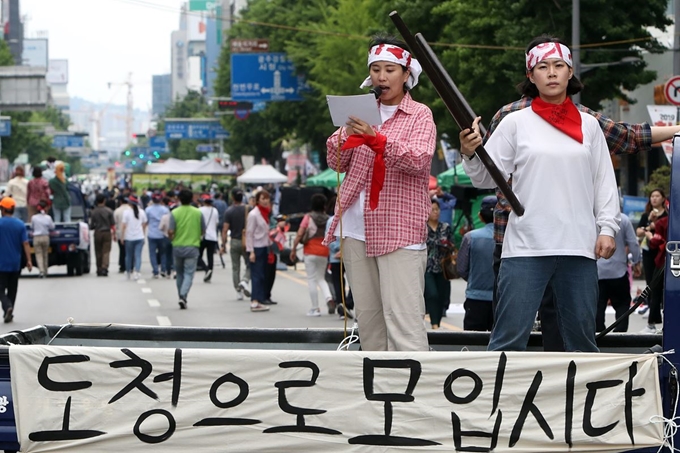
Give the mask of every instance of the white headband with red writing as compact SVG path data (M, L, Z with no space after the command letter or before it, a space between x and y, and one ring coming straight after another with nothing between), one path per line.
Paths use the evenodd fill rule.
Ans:
M422 68L420 64L416 59L412 58L410 53L406 50L397 46L389 44L380 44L371 48L368 54L368 66L379 61L386 61L402 65L410 70L410 74L409 78L406 82L406 86L410 89L417 85L419 76L422 72ZM364 88L373 86L370 76L365 79L359 88Z
M568 66L573 67L571 52L568 47L560 43L552 42L548 42L535 45L526 55L526 67L527 71L531 71L535 65L544 60L552 58L561 59L565 61Z

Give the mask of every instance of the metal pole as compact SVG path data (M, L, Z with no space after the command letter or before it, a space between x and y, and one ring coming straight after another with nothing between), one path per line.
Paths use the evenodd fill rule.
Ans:
M574 76L580 80L581 72L580 37L580 0L572 0L572 56ZM580 103L581 99L580 92L572 96L573 103ZM677 2L680 0L674 0Z

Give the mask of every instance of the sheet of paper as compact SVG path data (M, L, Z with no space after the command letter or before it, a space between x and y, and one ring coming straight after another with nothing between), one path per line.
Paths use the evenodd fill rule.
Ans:
M370 93L362 95L339 96L327 95L327 101L334 126L340 127L346 125L350 115L358 118L373 126L382 124L382 120L375 96Z

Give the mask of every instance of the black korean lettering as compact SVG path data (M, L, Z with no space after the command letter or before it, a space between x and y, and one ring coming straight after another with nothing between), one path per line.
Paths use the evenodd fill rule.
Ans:
M133 432L140 441L150 444L156 444L164 442L172 436L176 429L176 421L169 411L161 409L156 409L154 410L150 410L143 413L139 416L133 428ZM144 421L154 415L160 415L165 417L168 423L168 429L163 434L156 436L149 435L141 432L141 426Z
M158 400L158 395L142 383L152 372L152 365L149 361L144 360L128 349L124 348L120 350L131 359L111 362L109 367L117 368L139 367L140 371L139 375L112 398L109 402L110 405L124 396L135 388L153 399Z
M217 379L212 385L210 391L210 400L216 407L225 409L235 407L239 405L245 401L249 394L249 387L246 381L230 373L228 373ZM242 425L252 425L262 422L256 419L217 417L212 418L205 418L194 424L194 426L219 426ZM220 387L224 384L229 382L237 385L239 389L239 394L233 400L225 402L220 401L217 394Z
M483 431L477 430L463 431L460 417L452 410L451 414L454 446L456 451L475 452L488 453L494 451L497 445L500 429L502 422L502 411L498 409L498 412L492 433L488 433ZM472 437L486 439L490 439L490 447L470 446L464 446L462 441L464 437Z
M550 439L553 440L554 436L551 429L546 420L538 408L533 402L542 381L542 375L541 371L537 371L531 384L528 390L516 421L511 432L509 443L509 447L512 447L519 441L524 424L529 413L532 413L541 428Z
M483 387L482 379L475 373L469 370L463 369L457 369L446 378L444 386L444 394L447 400L455 404L467 404L475 400L481 392ZM453 391L452 386L455 381L456 380L463 377L467 377L472 379L474 385L469 394L463 397L457 396Z
M507 364L507 356L503 351L500 355L496 373L493 397L493 404L492 408L491 415L497 410L500 398L501 391L502 389L505 371Z
M364 358L363 368L364 392L368 401L384 401L385 425L385 434L365 435L349 438L349 444L392 446L426 446L441 445L437 442L424 439L395 436L391 435L393 416L393 402L411 402L415 400L413 393L422 372L422 367L419 361L409 359L397 360L375 360ZM405 369L409 371L409 375L405 391L401 393L375 393L374 389L375 373L376 368L389 369Z
M574 407L575 375L576 377L577 367L574 361L570 361L568 368L566 383L565 421L565 442L568 444L570 448L573 447L572 436L573 425Z
M499 410L496 419L492 433L488 433L478 430L463 431L460 417L453 410L451 413L453 439L456 451L481 452L489 452L494 450L497 444L499 432L502 420L502 411ZM481 378L475 373L466 369L457 369L448 376L444 384L444 394L447 400L455 404L467 404L473 401L480 395L483 388L483 383ZM456 395L453 390L453 383L460 378L471 378L473 386L469 393L464 396ZM463 437L473 437L477 438L490 439L490 447L470 446L463 446ZM501 354L497 375L502 377L505 367L505 355ZM501 385L496 380L496 388L500 394Z
M275 385L278 389L278 403L280 408L286 413L296 415L297 420L295 425L283 426L278 426L265 429L264 433L302 432L309 433L316 433L334 435L343 434L336 430L322 427L312 426L306 426L304 415L318 415L327 412L327 410L295 407L289 403L286 394L286 389L291 388L303 388L312 387L315 385L319 375L319 369L317 365L310 361L292 361L278 364L280 368L305 368L312 371L312 378L308 381L299 380L283 381L276 382Z
M83 355L61 355L63 356L47 357L44 358L39 368L37 375L38 381L42 387L50 391L61 392L75 391L85 389L92 386L92 382L88 381L56 382L49 378L48 373L48 368L52 365L71 363L79 363L86 362L90 360L89 356Z
M586 384L588 391L585 402L583 422L583 430L589 437L597 437L605 434L613 429L617 425L619 421L615 422L603 427L594 427L591 420L593 408L598 389L611 388L619 385L624 382L621 380L605 380Z
M632 444L635 445L633 429L632 397L640 397L644 395L646 391L645 388L639 388L633 389L633 380L637 373L637 362L632 362L629 368L629 379L625 386L625 403L624 408L626 427L628 434Z
M173 407L176 407L178 403L181 385L182 359L182 349L176 348L174 354L173 371L169 373L164 373L159 375L154 378L154 382L164 382L169 380L173 380L173 385L171 401Z
M94 430L70 430L70 417L72 397L68 397L65 407L63 421L61 430L43 431L31 432L28 436L30 440L35 442L58 441L79 440L91 438L107 434L105 432Z

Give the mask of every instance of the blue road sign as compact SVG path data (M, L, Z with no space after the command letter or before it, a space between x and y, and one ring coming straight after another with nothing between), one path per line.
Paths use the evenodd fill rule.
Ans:
M75 147L77 148L84 147L84 137L76 135L56 135L53 137L52 148L58 148Z
M148 144L149 148L151 152L156 152L163 153L167 152L167 138L163 135L156 135L158 136L149 137Z
M2 119L4 120L0 120L0 136L10 136L11 134L11 120L6 120Z
M231 53L231 96L233 100L256 101L292 101L302 100L301 91L308 89L303 76L297 76L293 65L285 53Z
M217 120L213 121L170 121L166 120L165 127L165 137L168 139L196 139L203 140L229 138L229 132L225 130Z
M196 147L196 151L199 152L207 152L205 153L213 152L214 148L213 145L208 145L204 144L202 145L197 145Z
M130 150L133 158L138 158L142 159L148 157L148 156L151 152L149 147L143 146L138 146L136 147L131 147Z

